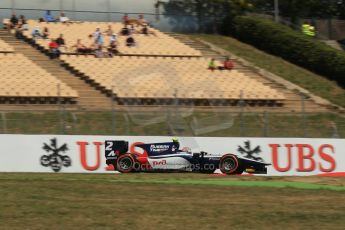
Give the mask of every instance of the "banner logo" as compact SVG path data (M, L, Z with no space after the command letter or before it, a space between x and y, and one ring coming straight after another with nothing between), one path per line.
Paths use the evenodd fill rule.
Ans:
M262 151L260 146L257 146L253 149L252 149L250 141L245 141L243 147L239 146L238 147L237 151L243 155L244 155L243 157L250 159L255 161L264 162L264 161L259 155Z
M50 140L50 144L48 144L44 143L42 149L46 151L49 155L44 155L40 158L40 162L42 166L47 167L51 167L54 172L58 172L62 169L63 165L65 167L70 167L71 165L71 158L68 156L63 155L60 153L64 153L69 150L67 145L66 143L58 147L57 140L58 139L54 138Z

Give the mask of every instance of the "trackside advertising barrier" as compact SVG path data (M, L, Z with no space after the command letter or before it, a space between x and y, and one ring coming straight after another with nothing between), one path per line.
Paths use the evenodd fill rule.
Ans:
M54 173L115 173L112 167L107 167L104 154L106 140L124 140L129 142L129 151L133 153L144 154L141 148L136 147L137 144L150 143L170 142L172 137L126 136L65 136L43 135L0 135L0 172L42 172L46 173L50 172ZM310 176L314 175L327 176L345 176L345 139L309 139L287 138L223 138L201 137L181 137L179 140L181 148L186 147L191 148L192 152L198 152L203 151L213 155L223 155L229 153L236 154L237 156L272 164L268 169L268 176Z

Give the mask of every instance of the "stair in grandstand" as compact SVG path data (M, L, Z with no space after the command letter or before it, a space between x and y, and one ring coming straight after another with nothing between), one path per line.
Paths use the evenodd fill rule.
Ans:
M68 71L61 67L61 62L58 60L52 60L48 57L27 43L21 40L16 39L13 35L9 33L5 30L0 30L0 38L13 47L16 53L20 53L24 55L39 66L50 73L69 86L73 89L77 91L79 96L77 100L77 104L73 106L67 106L67 108L74 109L102 110L106 109L109 110L112 103L110 98L103 94L99 91L89 86L86 82L72 74ZM56 106L41 106L42 109L56 109ZM27 107L29 111L32 106L28 105L18 107L21 109L25 109ZM16 106L2 106L5 108L16 109ZM35 108L38 106L34 106Z
M248 67L242 65L235 60L235 69L260 82L267 86L269 86L274 89L278 90L278 92L283 93L287 99L284 103L284 107L274 107L269 109L270 111L289 112L300 112L303 106L306 112L325 112L329 109L319 105L309 98L304 98L302 102L302 96L297 93L287 89L283 86L271 81L257 73L252 69ZM213 50L209 46L194 39L191 39L188 35L169 32L167 34L177 39L191 47L201 52L203 56L210 59L215 58L216 60L223 61L225 57L219 53Z

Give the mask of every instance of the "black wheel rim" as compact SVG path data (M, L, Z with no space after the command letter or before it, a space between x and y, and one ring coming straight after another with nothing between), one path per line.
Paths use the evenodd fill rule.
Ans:
M223 161L223 167L225 171L234 171L232 170L236 169L237 165L236 161L231 157L232 158L228 158Z
M132 166L132 160L130 158L126 157L126 158L121 159L119 163L120 168L124 170L129 170Z

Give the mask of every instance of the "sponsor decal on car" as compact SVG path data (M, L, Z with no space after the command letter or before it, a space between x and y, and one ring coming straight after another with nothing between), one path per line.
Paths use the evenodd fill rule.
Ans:
M160 161L155 161L151 162L153 163L153 166L160 166L167 165L167 161L166 160L162 160Z
M171 146L167 145L151 145L150 147L150 151L155 152L160 152L169 150L169 147Z

